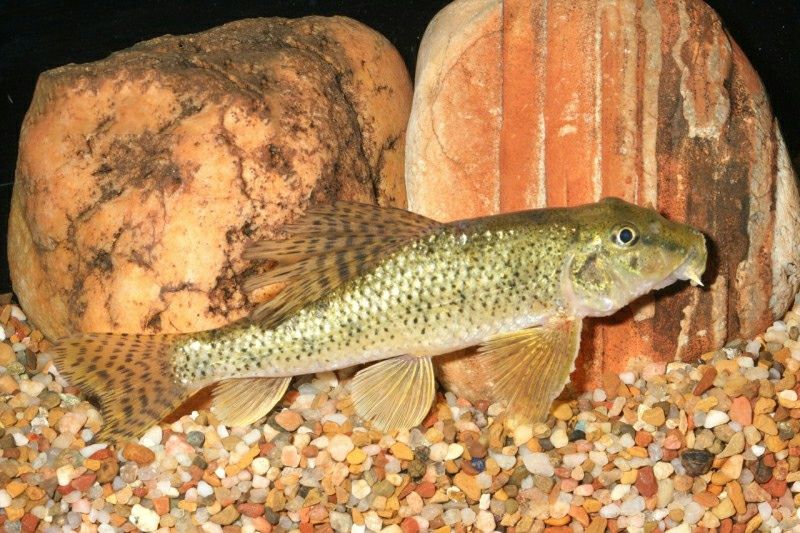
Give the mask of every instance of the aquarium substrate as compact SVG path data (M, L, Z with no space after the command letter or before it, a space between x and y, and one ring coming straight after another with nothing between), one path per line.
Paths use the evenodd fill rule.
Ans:
M445 392L420 428L388 435L364 427L354 414L345 384L352 371L330 372L295 380L283 401L263 423L233 429L219 425L208 411L193 412L170 424L153 427L140 440L114 448L92 439L103 421L95 408L55 373L42 335L26 322L24 313L7 298L0 316L0 530L10 532L204 531L208 532L331 531L488 531L501 530L563 532L644 531L691 532L700 527L723 532L785 531L800 527L800 406L797 377L800 366L800 304L758 338L733 342L692 362L654 363L633 359L625 373L603 375L602 386L570 402L557 402L547 423L504 429L501 405L474 404Z

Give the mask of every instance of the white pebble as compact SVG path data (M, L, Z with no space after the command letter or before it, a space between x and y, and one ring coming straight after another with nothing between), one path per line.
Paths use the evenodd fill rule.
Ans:
M487 510L489 507L491 499L491 495L487 493L483 493L485 494L482 494L479 500L479 508L483 510Z
M661 480L666 479L670 477L674 471L674 467L670 463L664 462L658 462L653 466L653 470L654 476L657 480Z
M573 468L580 465L586 461L587 457L586 453L574 453L565 455L562 460L564 466L568 468Z
M722 411L714 410L710 410L707 414L706 418L704 422L704 427L710 429L716 427L729 421L730 420L728 414Z
M540 475L547 477L550 477L554 475L554 469L550 462L549 458L546 454L538 452L533 452L523 457L523 462L527 470L533 474Z
M551 435L550 440L553 446L557 449L565 447L569 442L567 434L565 430L561 428L558 428L553 431Z
M490 451L490 456L496 461L499 467L503 470L510 470L515 466L516 462L516 457L512 455L507 455L491 452Z
M29 440L23 433L13 433L13 438L16 446L24 446L28 444Z
M791 389L787 389L782 391L778 394L779 398L783 399L784 401L793 402L797 401L798 397L797 392Z
M202 497L206 497L211 496L214 492L213 488L205 481L201 480L197 486L197 490L198 494Z
M457 459L461 457L464 451L464 448L461 444L454 443L449 444L445 458L445 460L453 460Z
M351 485L351 492L354 497L358 499L362 499L369 495L371 491L371 487L369 485L366 480L358 479L353 481Z
M11 316L15 318L20 321L27 321L26 316L22 310L17 306L16 305L12 305L11 312Z
M612 489L610 494L610 498L615 501L621 499L631 491L631 485L627 484L616 484Z
M596 388L592 393L592 400L597 403L605 401L607 397L605 390L601 388Z
M429 450L430 454L429 455L430 460L434 462L439 462L444 461L447 454L449 448L447 444L448 443L441 442L431 445Z
M756 340L752 340L747 343L745 347L745 351L752 354L756 354L760 353L761 345L760 341Z
M347 416L341 413L330 413L332 414L327 414L322 418L322 422L332 422L340 426L344 424L347 420Z
M160 518L158 514L154 511L146 508L137 503L133 506L129 518L130 522L138 527L142 532L155 532L158 528Z
M692 525L698 522L702 518L705 513L705 509L698 503L694 501L690 501L684 508L684 522L688 524Z
M691 533L691 526L685 523L679 524L681 525L666 530L665 533Z
M163 433L162 429L159 425L155 425L146 431L144 435L139 439L140 444L146 447L151 448L160 444L163 437Z
M258 475L264 476L270 468L270 464L268 459L264 457L258 457L253 460L251 464L253 472Z
M614 503L603 506L600 510L599 513L602 518L610 519L618 517L620 513L620 509L619 505Z
M56 475L59 486L67 486L72 481L74 472L74 467L69 464L59 467L56 471Z
M627 385L631 385L635 383L636 378L635 373L627 371L629 372L624 372L619 375L619 377L622 382L623 383Z
M100 450L107 448L108 444L106 443L96 443L85 447L80 450L81 455L86 458L91 457L95 453Z
M645 505L645 499L641 496L637 496L625 501L621 506L620 510L623 515L631 517L638 515L644 511Z
M349 436L341 434L335 434L330 440L328 447L328 451L333 459L336 461L341 462L345 461L347 454L354 449L354 444Z
M11 505L12 499L10 495L6 490L2 489L0 489L0 509L9 507Z
M464 525L468 526L473 524L476 518L476 515L474 511L468 507L461 510L461 519Z
M531 426L526 424L522 424L515 428L514 433L514 443L516 446L520 446L528 442L533 436L533 430Z
M243 442L248 446L252 446L253 445L260 440L261 436L261 432L257 429L252 429L251 431L245 434L242 438Z
M21 391L30 396L35 397L39 395L45 387L45 383L39 383L41 382L24 379L18 382L18 385Z

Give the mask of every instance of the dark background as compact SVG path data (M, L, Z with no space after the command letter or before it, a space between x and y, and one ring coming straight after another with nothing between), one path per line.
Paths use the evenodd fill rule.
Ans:
M197 32L237 19L262 16L298 17L308 15L345 15L363 22L386 36L401 53L409 69L413 74L418 44L429 21L449 1L443 0L253 0L231 1L209 0L116 2L112 0L0 0L0 233L3 237L0 258L0 292L10 291L10 284L5 251L8 215L17 151L19 128L32 96L38 73L64 64L94 61L143 40L169 33L180 34ZM800 155L800 70L800 0L706 0L717 11L764 81L793 159Z

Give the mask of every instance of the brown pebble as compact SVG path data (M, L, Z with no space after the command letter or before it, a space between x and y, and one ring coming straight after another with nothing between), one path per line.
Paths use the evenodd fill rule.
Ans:
M4 342L0 344L0 366L6 367L17 360L16 355L12 348L10 344Z
M165 496L161 496L153 499L153 509L158 515L162 516L168 513L170 509L170 505L169 498Z
M253 518L264 515L265 507L263 504L255 503L240 503L237 507L240 513L246 516Z
M635 484L638 491L641 495L647 498L656 494L658 487L657 482L654 476L653 468L649 466L639 469Z
M407 517L401 522L400 526L403 532L404 533L419 533L419 526L416 520L411 517Z
M126 460L135 462L140 465L147 465L151 463L155 460L155 455L152 451L145 447L135 443L127 443L123 450L123 456Z
M717 375L717 370L713 367L708 367L704 372L700 380L694 388L693 393L696 396L700 396L705 392L712 387L714 381Z
M769 494L776 498L780 498L786 493L787 489L787 483L783 480L778 480L774 475L766 484L762 484L762 488L766 490Z
M235 520L239 518L240 514L238 510L232 505L228 505L218 513L212 516L210 520L214 523L221 525L228 525L232 524Z
M73 488L82 492L84 492L90 488L94 483L96 479L96 473L87 473L73 479L71 483L70 483Z
M429 482L423 482L418 485L415 490L421 497L426 498L430 498L435 494L436 490L436 484Z
M0 375L0 393L5 394L10 394L20 390L16 380L9 374L4 373Z
M467 449L469 453L472 458L482 458L486 457L487 453L486 449L478 440L474 439L470 439L467 443Z
M37 529L40 520L35 516L29 513L25 513L21 519L21 528L24 533L34 533Z
M686 470L687 475L692 476L698 476L703 475L710 470L714 456L706 450L695 450L687 450L681 454L681 462Z
M275 420L277 424L287 431L294 431L302 424L303 420L301 416L296 412L289 409L285 409L276 415Z

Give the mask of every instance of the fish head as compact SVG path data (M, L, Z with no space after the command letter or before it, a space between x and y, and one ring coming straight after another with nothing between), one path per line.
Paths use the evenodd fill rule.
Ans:
M569 305L575 313L584 316L603 316L611 314L640 296L672 284L678 280L688 280L695 286L702 286L701 277L706 269L707 253L705 238L701 232L688 225L668 220L655 210L638 206L616 198L607 198L597 203L578 208L574 247L567 256L569 264L564 273L565 291Z

